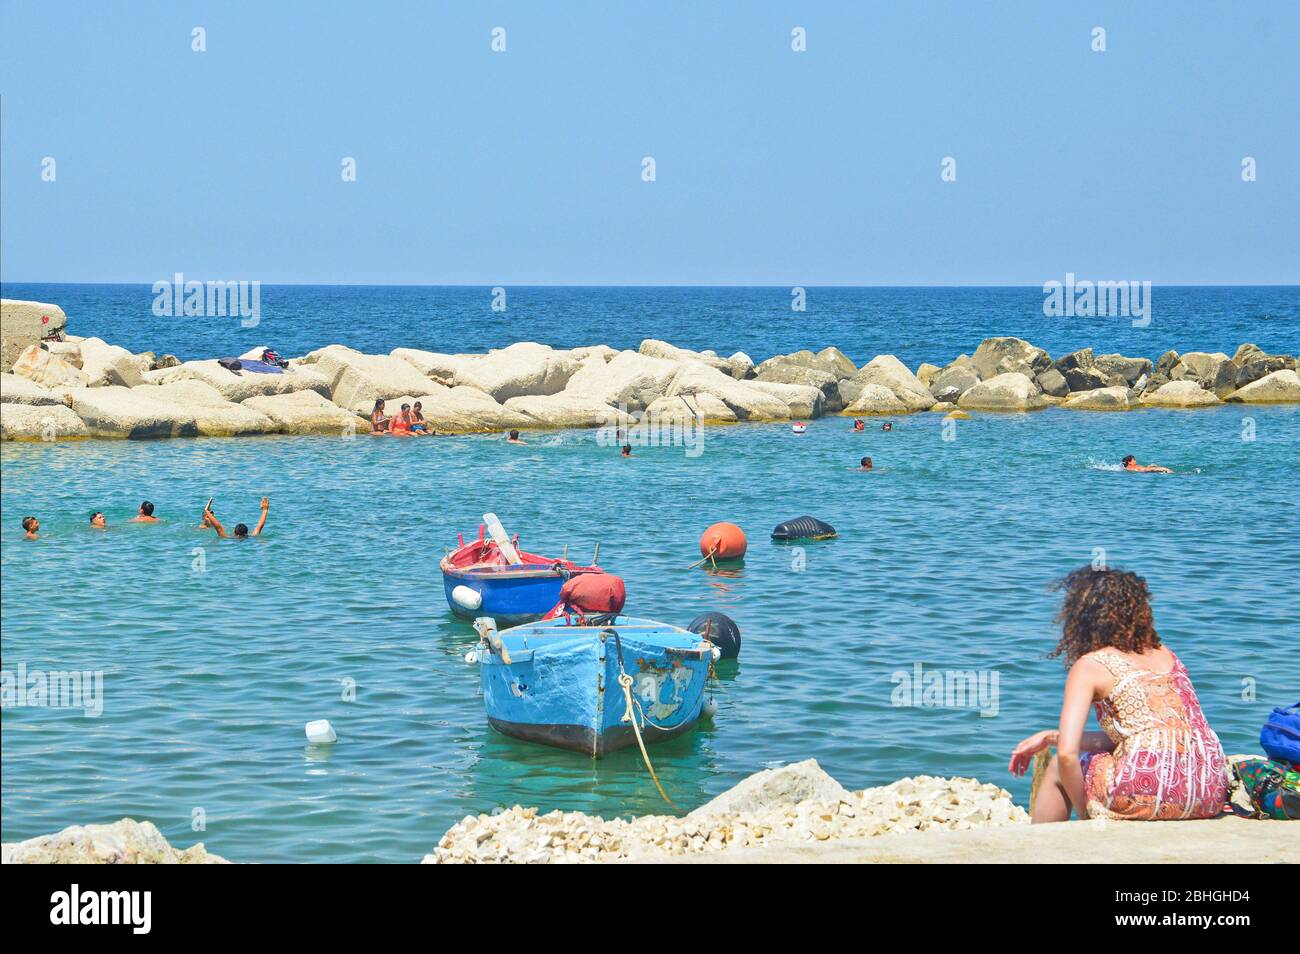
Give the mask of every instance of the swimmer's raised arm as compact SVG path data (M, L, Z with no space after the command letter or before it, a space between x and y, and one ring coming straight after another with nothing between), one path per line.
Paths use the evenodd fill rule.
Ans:
M260 535L263 529L267 519L269 508L269 498L264 496L261 501L261 512L259 520L251 535L254 536Z
M225 538L229 536L221 524L210 510L205 510L203 516L203 523L216 531L218 537Z

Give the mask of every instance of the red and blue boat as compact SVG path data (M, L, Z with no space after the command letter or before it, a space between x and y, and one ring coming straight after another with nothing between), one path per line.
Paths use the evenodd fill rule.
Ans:
M557 605L563 584L575 576L604 573L596 564L581 565L564 558L553 558L521 550L516 547L518 536L509 539L494 514L485 514L477 538L466 543L462 535L458 535L458 547L444 557L440 563L448 605L457 616L470 620L485 616L492 617L502 626L511 626L539 619Z

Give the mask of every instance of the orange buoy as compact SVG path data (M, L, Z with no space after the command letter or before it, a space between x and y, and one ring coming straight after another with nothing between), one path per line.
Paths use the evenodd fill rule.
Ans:
M737 559L743 557L747 548L747 542L744 532L736 525L726 522L720 522L712 525L705 531L700 540L700 553L706 558L711 557L715 559Z

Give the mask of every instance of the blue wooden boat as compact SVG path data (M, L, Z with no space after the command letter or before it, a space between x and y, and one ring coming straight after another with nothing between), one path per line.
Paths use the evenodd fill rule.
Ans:
M596 624L590 616L585 624L569 625L564 617L528 624L498 632L490 618L476 620L482 643L470 660L479 662L487 719L492 728L510 737L582 752L594 758L637 743L630 720L634 718L646 744L672 738L691 729L700 717L710 667L718 651L709 640L669 624L619 615ZM626 694L619 679L624 673L631 680Z
M471 620L484 615L493 617L502 625L512 625L540 618L557 604L560 590L566 580L576 575L605 572L597 565L580 565L564 558L556 559L519 550L513 546L517 536L503 548L496 540L485 538L484 527L480 525L478 538L467 544L460 536L458 548L445 556L440 563L448 605L456 615Z

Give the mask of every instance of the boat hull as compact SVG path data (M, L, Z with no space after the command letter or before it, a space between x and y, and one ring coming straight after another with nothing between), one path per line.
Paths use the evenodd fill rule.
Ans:
M491 616L502 626L511 626L540 618L554 607L559 599L559 592L567 577L563 574L544 569L533 568L516 571L509 568L443 569L445 597L451 610L461 618L471 620L481 616ZM453 590L463 584L479 594L482 602L480 607L472 609L461 606L453 598Z
M485 649L479 656L487 719L490 727L512 738L577 751L595 758L637 744L632 726L625 718L628 703L618 680L622 672L632 677L633 712L646 744L667 740L692 729L700 717L713 650L712 644L687 631L651 621L619 616L610 626L565 626L563 620L518 627L498 634L511 661Z

